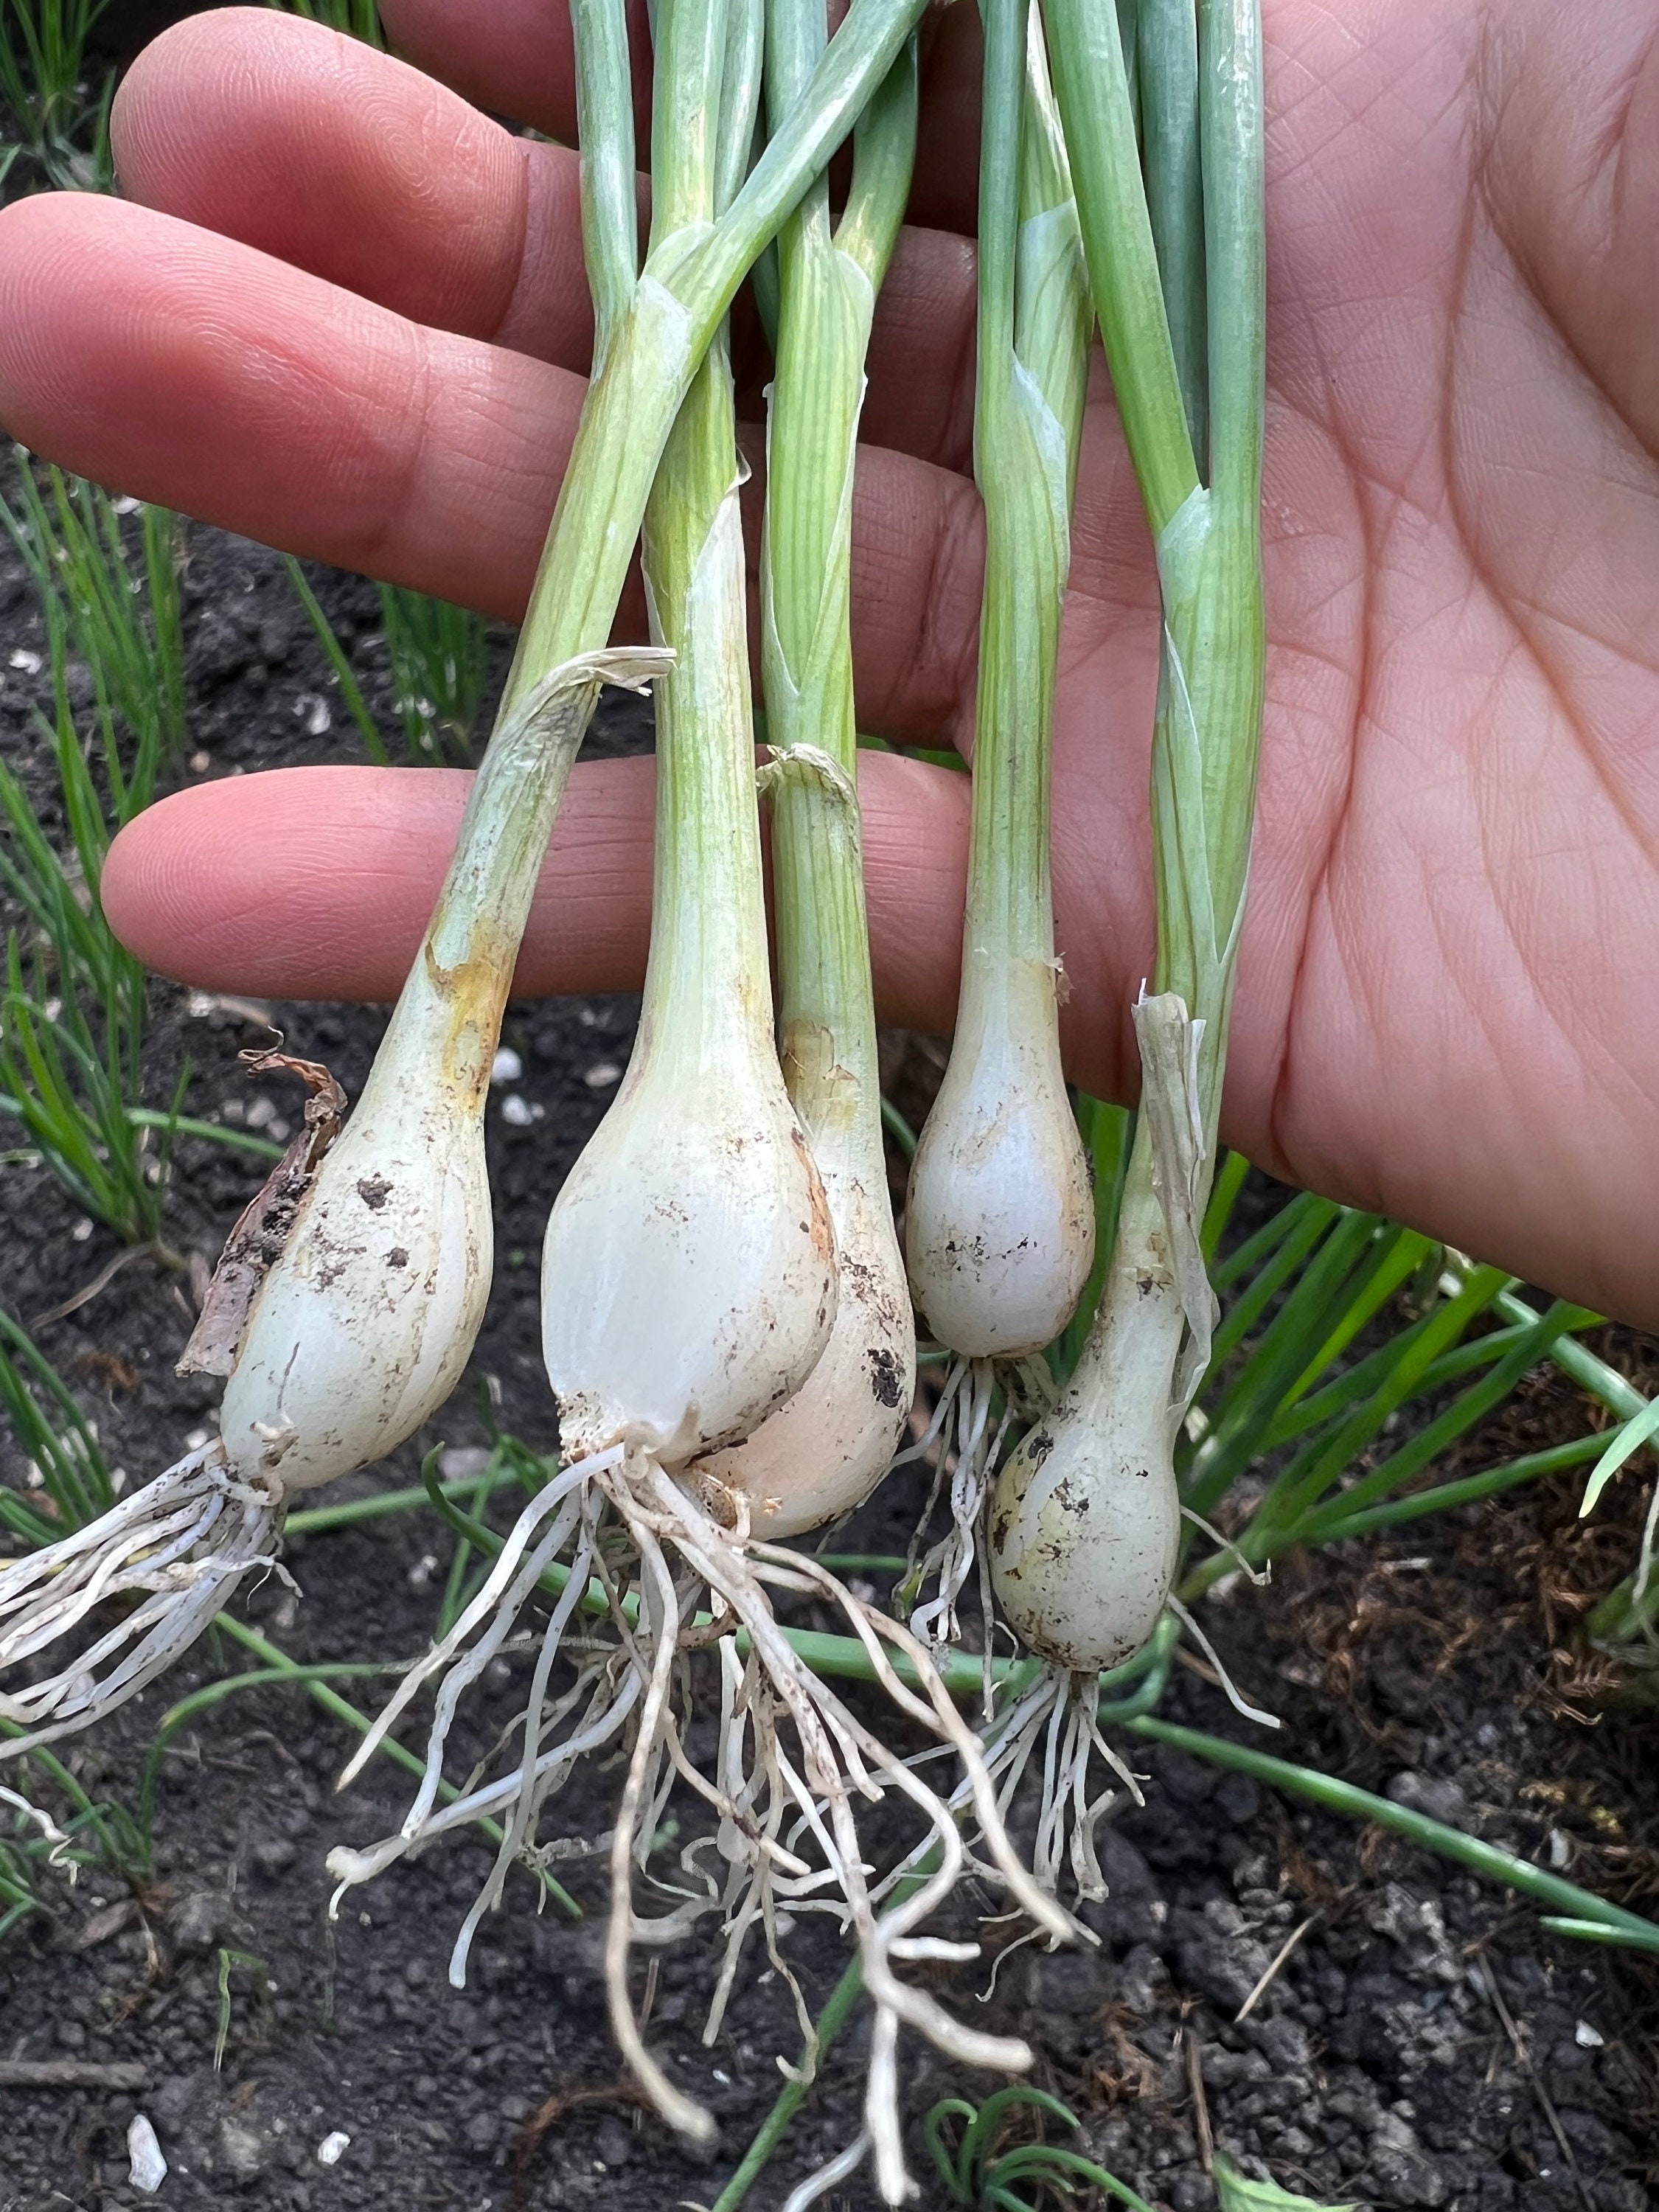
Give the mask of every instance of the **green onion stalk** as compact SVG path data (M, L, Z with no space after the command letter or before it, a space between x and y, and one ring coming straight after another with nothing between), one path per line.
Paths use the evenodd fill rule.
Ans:
M755 1534L767 1507L719 1448L741 1443L805 1384L830 1340L836 1306L836 1239L823 1185L787 1093L774 1040L756 779L733 387L724 331L717 327L675 422L644 517L643 570L655 639L675 659L658 693L657 818L652 941L638 1039L620 1093L555 1201L544 1250L543 1332L566 1462L524 1509L477 1595L398 1690L353 1762L356 1771L425 1680L442 1675L422 1783L399 1833L368 1851L336 1851L330 1862L343 1888L483 1810L504 1820L498 1861L456 1944L450 1976L461 1979L471 1936L515 1858L532 1850L542 1804L582 1758L632 1736L609 1849L611 1899L605 1971L614 2032L637 2081L671 2125L707 2144L714 2125L647 2049L629 1989L632 1949L673 1942L708 1915L723 1929L725 1952L705 2033L716 2034L752 1931L781 1972L780 1914L832 1898L854 1932L878 2016L870 2124L896 2187L903 2181L893 2051L903 2024L965 2062L1015 2070L1030 2062L1024 2045L966 2028L896 1969L924 1941L914 1932L967 1871L966 1850L947 1805L800 1657L775 1617L779 1589L841 1611L902 1712L958 1754L999 1873L1021 1905L1064 1928L1006 1844L976 1742L915 1641L816 1564ZM657 16L653 220L663 237L720 222L750 149L759 88L760 0L661 0ZM556 1559L566 1579L541 1633L512 1772L436 1808L447 1736L460 1697L498 1650ZM939 1870L922 1892L877 1909L855 1802L896 1796L940 1844ZM677 1775L720 1815L714 1836L687 1847L683 1902L651 1917L634 1900ZM720 1684L713 1770L701 1774L686 1752L685 1642L714 1643ZM611 1636L567 1635L593 1577L605 1590ZM924 1668L919 1693L898 1678L890 1650ZM563 1656L574 1680L554 1692L552 1670Z
M1044 0L1057 94L1072 158L1089 272L1124 431L1155 538L1164 612L1160 687L1152 749L1152 799L1158 906L1157 973L1133 1012L1142 1065L1141 1105L1103 1293L1077 1370L1053 1413L1030 1430L999 1477L989 1516L995 1590L1006 1615L1031 1650L1082 1679L1121 1661L1152 1633L1169 1596L1182 1525L1173 1448L1209 1358L1216 1310L1200 1241L1210 1189L1249 857L1263 706L1264 642L1260 511L1265 392L1263 107L1258 0L1200 0L1195 25L1190 0L1139 0L1137 40L1144 177L1117 21L1104 0ZM1202 206L1202 255L1192 218Z
M1047 1368L1036 1356L1064 1330L1091 1272L1095 1217L1088 1159L1067 1094L1059 1047L1059 988L1050 874L1050 760L1057 662L1092 318L1073 192L1039 22L1024 0L991 0L984 9L986 49L980 191L975 470L984 503L986 544L975 722L969 879L956 1031L947 1069L912 1163L905 1219L910 1287L934 1335L956 1354L934 1417L954 1453L949 1529L914 1570L906 1590L934 1593L912 1613L912 1627L940 1643L957 1640L957 1601L972 1569L985 1491L1017 1402L1047 1405Z
M857 120L910 35L927 0L855 0L796 102L725 210L694 216L662 198L657 168L678 135L703 141L716 125L663 79L653 121L653 215L647 254L639 264L634 176L623 169L623 147L632 149L626 33L609 0L573 0L573 23L579 46L595 58L578 103L584 150L584 228L597 312L594 371L500 711L497 729L507 728L568 660L606 645L660 459L681 404L743 278Z
M915 42L906 47L855 131L849 196L839 222L832 224L827 179L820 179L779 234L775 368L769 392L767 488L760 573L762 665L772 758L762 778L771 807L781 1048L784 1077L823 1182L836 1237L838 1291L835 1330L805 1385L739 1446L709 1461L707 1472L754 1499L754 1527L769 1535L790 1535L852 1510L885 1473L909 1414L915 1380L915 1329L888 1192L858 802L850 613L854 478L866 356L878 290L898 236L913 167L918 104ZM768 24L767 97L773 127L781 126L819 58L826 35L822 0L772 0Z

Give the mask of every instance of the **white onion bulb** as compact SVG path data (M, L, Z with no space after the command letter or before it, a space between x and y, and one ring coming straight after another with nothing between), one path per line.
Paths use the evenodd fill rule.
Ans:
M1089 1165L1065 1087L1054 1013L1055 975L1051 963L969 950L951 1062L912 1163L905 1220L905 1247L911 1291L938 1340L965 1357L1023 1358L1042 1349L1065 1328L1087 1280L1093 1259L1094 1216Z
M829 1340L836 1298L834 1235L823 1185L785 1089L773 1038L744 618L744 563L728 368L715 350L683 409L647 516L643 562L655 634L672 639L679 660L658 696L657 828L652 940L640 1029L621 1089L556 1198L544 1237L543 1278L544 1349L568 1460L634 1443L671 1468L745 1436L801 1385Z
M836 1305L834 1234L823 1185L790 1108L769 1041L765 1060L740 1051L717 1066L687 1069L674 1054L653 1054L644 1035L618 1096L561 1190L549 1220L544 1252L543 1343L568 1459L624 1442L643 1445L670 1468L744 1436L800 1386L828 1342Z
M1169 1437L1169 1376L1180 1333L1172 1330L1157 1290L1144 1297L1134 1285L1109 1343L1121 1365L1087 1353L1053 1413L1032 1427L1002 1469L992 1492L988 1525L994 1589L1004 1616L1027 1647L1060 1668L1093 1674L1126 1660L1147 1639L1163 1610L1174 1572L1182 1525ZM1145 1379L1146 1388L1125 1384L1127 1372Z
M493 1235L484 1150L484 1108L506 997L567 766L605 680L639 687L672 664L671 655L639 649L587 655L551 672L497 733L473 787L441 897L355 1113L319 1167L284 1245L252 1302L221 1410L224 1448L232 1471L286 1493L321 1485L386 1455L438 1411L459 1382L482 1322L492 1274Z
M385 1456L442 1407L460 1376L481 1324L493 1273L493 1236L483 1142L483 1100L489 1076L441 1054L428 1081L413 1081L402 1055L382 1054L350 1121L318 1169L282 1258L259 1289L222 1405L222 1432L229 1467L244 1480L275 1480L285 1493L315 1486Z
M746 1496L754 1534L769 1541L794 1535L840 1518L861 1503L884 1475L908 1415L915 1387L915 1332L885 1182L878 1121L859 1110L850 1108L818 1122L812 1141L835 1229L838 1263L837 1305L830 1340L801 1387L743 1443L701 1463L700 1471ZM816 1083L801 1068L805 1054L822 1060L830 1042L825 1031L787 1030L782 1057L796 1097L833 1088L834 1071L821 1069Z

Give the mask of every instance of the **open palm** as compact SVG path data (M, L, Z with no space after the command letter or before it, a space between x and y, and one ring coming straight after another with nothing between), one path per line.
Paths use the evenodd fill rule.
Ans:
M1280 1175L1398 1217L1630 1319L1659 1318L1659 3L1648 0L1267 0L1272 357L1266 521L1271 655L1261 812L1224 1120L1227 1138ZM580 404L589 333L572 155L507 135L466 103L573 135L569 33L561 0L382 0L391 35L425 74L267 11L226 9L169 33L131 72L116 109L116 151L129 204L42 197L0 218L0 417L20 439L78 470L270 542L514 617L523 602ZM878 319L855 529L861 726L913 744L970 738L981 543L969 452L976 28L965 0L933 27L914 213ZM124 833L104 879L111 919L146 960L190 981L295 996L390 996L423 924L461 804L462 778L336 768L235 780L179 793ZM1146 534L1103 380L1092 404L1081 479L1056 748L1055 881L1071 1072L1108 1095L1133 1087L1127 1006L1152 957L1146 783L1155 672L1155 589ZM863 775L878 991L888 1018L943 1029L953 1006L965 848L963 779L876 754ZM626 988L641 969L649 879L650 763L586 767L573 781L520 974L526 989Z

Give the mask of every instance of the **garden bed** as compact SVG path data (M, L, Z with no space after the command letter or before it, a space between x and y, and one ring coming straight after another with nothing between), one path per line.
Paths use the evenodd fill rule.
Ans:
M263 1686L204 1709L171 1737L155 1778L152 1867L130 1887L93 1867L72 1892L54 1876L0 1955L0 2064L92 2069L77 2085L4 2089L0 2207L129 2206L127 2124L148 2114L170 2165L162 2204L454 2208L711 2204L799 2050L793 2007L775 1975L741 1994L712 2051L697 2036L716 1954L695 1942L662 1957L649 2013L651 2040L720 2123L719 2150L696 2160L632 2100L611 2044L598 1967L604 1869L578 1857L551 1869L586 1916L575 1923L520 1875L481 1934L464 1992L444 1978L451 1937L488 1864L483 1843L459 1842L353 1893L331 1926L325 1851L396 1826L407 1785L383 1759L343 1799L332 1789L353 1737L300 1686ZM1148 1800L1110 1824L1098 1949L1008 1955L984 2014L1036 2046L1036 2079L1070 2104L1091 2153L1160 2206L1205 2212L1209 2144L1316 2197L1474 2212L1637 2212L1654 2186L1659 1972L1617 1954L1541 1936L1533 1907L1405 1844L1144 1741L1133 1746ZM1270 1591L1238 1587L1205 1614L1239 1684L1285 1723L1270 1742L1233 1713L1203 1668L1178 1668L1163 1716L1321 1766L1649 1911L1659 1893L1659 1787L1645 1712L1597 1701L1608 1683L1570 1656L1574 1623L1628 1567L1635 1539L1626 1516L1579 1528L1571 1476L1282 1569ZM545 1451L555 1441L539 1350L536 1270L547 1203L610 1098L631 1036L629 1000L515 1004L503 1036L522 1072L496 1087L489 1122L499 1264L488 1319L466 1380L436 1428L337 1493L356 1498L417 1482L421 1454L442 1439L450 1471L477 1465L490 1422ZM264 550L192 527L185 589L192 777L361 755L333 681L281 564ZM426 1509L291 1542L292 1588L273 1575L232 1609L295 1662L408 1661L426 1645L455 1539ZM193 1317L189 1276L139 1258L37 1340L95 1421L110 1465L146 1480L206 1420L215 1386L172 1372ZM383 1018L373 1009L210 1000L155 985L149 1095L164 1100L188 1061L190 1113L279 1134L296 1101L235 1059L270 1032L359 1085ZM85 1287L120 1251L39 1166L0 1167L0 1307L30 1322ZM134 1807L162 1713L194 1689L261 1662L216 1631L181 1668L67 1755L94 1799ZM0 738L52 828L51 763L31 733L41 629L20 566L0 569ZM167 1238L187 1261L210 1261L259 1176L258 1163L201 1139L182 1140L167 1188ZM864 2054L857 2016L751 2201L769 2204L856 2130ZM1548 1370L1462 1456L1460 1472L1582 1432L1595 1410ZM907 2094L913 2154L928 2203L946 2201L919 2136L928 2105L989 2087L915 2051ZM380 705L373 591L319 574L324 606ZM915 1492L884 1490L837 1546L902 1552ZM580 1774L559 1802L559 1833L602 1834L619 1777ZM813 1923L795 1936L815 2008L842 1969L837 1942ZM936 1056L894 1040L893 1085L908 1110L924 1105ZM1651 1348L1610 1331L1603 1354L1652 1387ZM637 709L623 707L592 742L615 749L642 743ZM471 1741L514 1709L500 1685ZM381 1693L373 1680L340 1686L370 1711Z
M1090 1942L1042 1953L990 1884L969 1880L929 1933L979 1938L975 1967L938 1976L973 2024L1027 2039L1041 2098L1006 2100L984 2149L1014 2154L1040 2130L1164 2212L1632 2212L1659 2185L1659 1772L1651 1756L1655 1601L1604 1635L1591 1610L1631 1575L1647 1486L1636 1468L1579 1519L1585 1474L1612 1420L1659 1386L1659 1348L1382 1221L1223 1170L1205 1246L1224 1291L1217 1355L1177 1443L1176 1475L1204 1543L1141 1655L1103 1692L1125 1777L1097 1840L1109 1892L1080 1907ZM797 1905L783 1932L799 1990L753 1940L717 2035L702 2040L722 1947L708 1919L670 1948L636 1946L630 1998L669 2076L718 2123L691 2154L624 2075L606 2014L608 1841L621 1760L580 1765L473 1944L465 1987L452 1988L451 1943L491 1863L493 1844L469 1828L334 1902L330 1848L399 1826L423 1716L336 1786L368 1716L485 1574L491 1546L557 1449L538 1294L547 1207L617 1093L638 1003L617 998L514 1004L488 1095L495 1279L460 1389L390 1461L299 1500L279 1565L238 1583L228 1610L165 1679L57 1753L0 1768L74 1831L71 1843L9 1791L0 1806L0 2212L67 2205L735 2209L732 2174L842 1977L848 1948L831 1915ZM0 1555L52 1540L212 1434L218 1384L175 1372L216 1255L302 1103L289 1079L241 1056L278 1042L356 1094L382 1012L148 987L107 938L94 895L110 816L127 817L158 789L288 764L472 758L512 645L415 595L331 573L84 488L18 475L24 506L0 558L0 904L11 963L0 1034ZM35 42L0 160L7 191L109 186L107 78L179 0L121 0L62 18L86 55ZM936 2158L994 2083L906 2040L903 2126L927 2203L1019 2211L1042 2184L970 2187ZM857 2136L873 2045L857 2008L744 2198L769 2206ZM1261 293L1248 255L1217 256L1205 312L1231 317L1247 373L1214 414L1205 515L1251 482L1260 422ZM890 1601L931 1471L909 1465L825 1539L861 1601ZM1165 959L1187 925L1160 919L1162 1020L1199 1016L1187 1082L1218 1084L1231 954ZM450 1736L449 1777L497 1755L521 1713L526 1637L485 1667ZM936 1042L883 1041L893 1189L945 1064ZM684 1876L708 1808L683 1792L660 1807L639 1891L662 1902ZM1203 155L1205 193L1248 211L1259 111ZM689 1761L718 1758L714 1655L686 1659ZM992 26L987 118L1013 127L1022 49L1010 13ZM1082 240L1103 328L1123 277L1079 167ZM1145 1146L1121 1212L1160 1250L1174 1218ZM1260 717L1205 718L1194 738L1248 784ZM1069 143L1114 131L1152 167L1173 155L1137 131L1121 78L1116 117L1068 109ZM981 330L1016 250L1016 209L981 221ZM1242 896L1249 812L1201 857L1206 898ZM1125 1116L1076 1101L1103 1214ZM643 702L601 707L589 753L641 751L652 741ZM819 1632L813 1665L848 1613L778 1589L788 1630ZM863 1851L884 1868L902 1832L890 1805L860 1814ZM1166 569L1176 663L1201 576ZM731 720L731 806L746 838L748 732ZM1020 713L981 717L980 794ZM1200 482L1184 410L1163 387L1182 483ZM1028 1851L1036 1822L1030 1774L1012 1816ZM866 1686L842 1685L892 1735L894 1715ZM783 965L792 957L788 871L781 866ZM1148 1478L1140 1446L1119 1455L1124 1483ZM1248 615L1253 562L1223 595ZM920 1435L944 1370L924 1364ZM325 11L374 35L374 9Z

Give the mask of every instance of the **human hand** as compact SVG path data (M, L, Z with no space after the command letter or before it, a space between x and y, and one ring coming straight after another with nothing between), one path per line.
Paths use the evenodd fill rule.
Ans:
M1272 350L1265 520L1271 653L1261 808L1224 1119L1224 1136L1274 1173L1429 1230L1556 1290L1638 1322L1659 1312L1659 404L1652 308L1659 264L1659 11L1652 1L1267 0ZM279 14L231 9L180 25L140 59L117 101L114 146L129 204L70 195L28 199L0 216L0 418L26 443L79 471L272 543L515 617L521 611L580 404L590 332L570 153L510 137L441 85L566 138L574 135L568 27L557 0L383 0L390 33L428 76ZM969 742L981 539L969 467L976 27L962 5L940 21L927 63L914 215L878 313L854 531L860 726L909 744ZM112 922L143 958L191 983L286 996L391 997L426 921L465 794L459 775L317 768L214 782L163 800L117 841L102 886ZM1155 674L1156 588L1144 523L1103 385L1091 403L1080 483L1055 744L1054 878L1070 1073L1103 1096L1133 1091L1129 1004L1152 957L1146 786ZM861 763L878 990L885 1019L944 1030L954 1004L965 851L967 780L886 754ZM519 971L522 990L628 988L641 973L649 899L650 763L584 766L572 780Z

